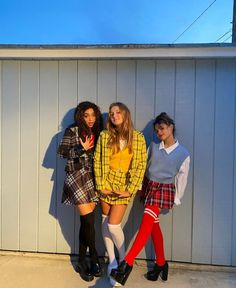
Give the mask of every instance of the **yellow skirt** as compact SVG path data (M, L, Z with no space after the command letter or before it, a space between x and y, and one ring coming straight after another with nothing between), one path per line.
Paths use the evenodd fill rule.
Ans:
M127 185L129 181L129 173L120 171L119 170L113 171L115 170L110 170L106 180L106 189L112 191L126 191L127 189ZM103 195L102 193L98 192L97 191L99 199L109 204L116 205L125 204L129 204L131 200L131 197L121 198L117 196L111 195Z

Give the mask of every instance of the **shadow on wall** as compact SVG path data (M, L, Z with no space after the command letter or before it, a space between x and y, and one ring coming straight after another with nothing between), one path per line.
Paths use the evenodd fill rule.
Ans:
M48 147L43 161L42 166L48 169L53 169L51 180L53 182L53 186L51 194L51 199L49 205L49 214L58 220L62 233L70 248L70 252L74 254L75 247L74 232L75 230L72 224L75 220L74 213L74 207L70 206L66 207L61 202L62 193L63 187L63 183L65 175L64 169L66 161L66 159L59 159L57 155L57 151L58 145L62 138L65 130L69 125L73 123L74 108L68 111L65 115L61 122L60 128L60 132L59 132L53 136ZM57 251L61 248L56 246L56 251L54 251L59 253L64 251Z

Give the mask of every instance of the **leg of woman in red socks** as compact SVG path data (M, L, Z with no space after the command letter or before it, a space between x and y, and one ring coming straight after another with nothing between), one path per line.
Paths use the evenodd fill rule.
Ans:
M157 220L159 212L159 208L156 206L147 205L145 208L141 224L138 233L132 246L130 250L118 267L117 269L112 269L111 274L111 275L115 280L123 285L124 285L132 269L133 263L135 258L139 253L145 245L153 229L154 221Z
M154 246L156 257L156 262L153 270L149 271L147 274L147 279L152 281L156 281L160 274L161 280L166 281L168 277L168 264L165 259L164 252L164 245L162 232L159 223L159 217L154 223L151 235Z

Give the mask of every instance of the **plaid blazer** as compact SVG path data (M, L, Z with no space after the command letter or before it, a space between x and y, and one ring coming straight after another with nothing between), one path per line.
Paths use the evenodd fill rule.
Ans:
M136 193L140 186L142 182L145 171L147 158L146 151L146 145L144 137L142 133L134 130L133 135L133 142L132 146L133 152L133 156L131 164L131 168L129 170L127 174L128 179L127 190L131 194ZM94 156L94 168L96 188L98 190L104 190L106 185L106 178L108 174L109 170L109 160L111 153L111 148L108 147L107 142L108 144L109 133L107 130L103 130L100 134L97 143Z

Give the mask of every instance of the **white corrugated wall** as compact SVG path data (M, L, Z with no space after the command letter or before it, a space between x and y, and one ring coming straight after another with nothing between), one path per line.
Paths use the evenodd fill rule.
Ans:
M190 151L192 160L188 184L182 205L167 215L161 216L161 224L164 232L166 256L170 260L187 262L226 265L236 265L236 173L236 141L235 137L236 131L235 99L236 89L236 59L194 59L186 60L108 60L30 61L4 60L0 61L0 106L1 110L0 127L1 160L0 189L0 249L7 250L61 253L78 253L78 239L79 217L72 207L65 207L60 203L64 174L64 160L58 159L56 155L57 147L66 126L72 122L74 108L78 102L85 100L95 101L100 107L103 113L107 112L110 103L116 101L125 102L131 111L136 128L143 131L148 144L152 137L151 121L158 113L165 111L175 118L177 126L177 137ZM142 206L137 197L129 207L123 223L128 247L138 228L142 214ZM101 256L104 252L100 228L100 211L98 206L96 225L98 246ZM154 258L154 252L150 242L140 254L138 258Z

